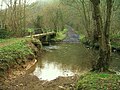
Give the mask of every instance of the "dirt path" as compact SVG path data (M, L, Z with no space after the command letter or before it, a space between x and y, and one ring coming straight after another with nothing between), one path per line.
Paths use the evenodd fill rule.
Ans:
M75 86L78 79L78 76L64 77L58 77L57 79L50 81L39 80L36 76L32 75L29 74L29 75L20 76L15 79L11 80L7 80L3 83L0 84L0 90L75 90Z

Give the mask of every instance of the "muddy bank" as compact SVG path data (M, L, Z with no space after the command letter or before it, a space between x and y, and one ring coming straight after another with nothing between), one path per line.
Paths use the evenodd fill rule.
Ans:
M32 74L29 74L34 70L30 70L30 69L34 69L34 67L36 63L38 55L39 55L39 57L41 56L41 52L40 45L37 40L33 40L35 41L30 41L25 44L31 49L34 54L34 55L29 54L24 58L26 59L25 63L18 65L20 64L18 64L12 68L8 69L7 71L7 75L4 77L0 78L0 90L29 90L27 89L32 90L75 90L76 82L77 84L78 77L77 75L68 77L59 77L51 81L41 80L40 81L38 77L37 77ZM19 61L19 58L18 59Z
M39 80L36 76L32 75L24 75L22 76L22 75L17 78L10 80L5 80L5 82L0 85L0 90L29 90L27 89L32 90L75 90L76 83L78 80L78 76L76 75L77 76L65 77L59 77L56 79L51 81Z
M9 77L10 74L14 73L14 71L19 71L28 69L35 61L39 54L40 57L41 53L41 50L40 41L33 40L29 39L23 39L18 41L17 41L12 44L5 46L0 48L0 78L5 78Z

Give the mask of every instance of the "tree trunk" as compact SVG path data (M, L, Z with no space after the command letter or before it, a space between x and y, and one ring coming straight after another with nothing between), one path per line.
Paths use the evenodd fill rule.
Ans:
M25 32L26 28L26 0L24 0L24 13L23 11L24 15L24 27L23 27Z
M105 61L107 67L108 66L109 67L110 58L111 54L111 49L110 38L109 34L110 36L110 27L111 19L112 7L113 1L111 0L106 0L107 4L107 12L105 25L104 30L105 39L106 49L106 63Z
M96 70L101 72L104 71L108 71L109 67L110 55L110 41L109 37L110 25L111 9L112 9L112 0L106 0L107 2L107 11L106 22L104 26L106 27L103 27L103 23L100 10L100 0L91 0L92 4L93 4L94 14L94 20L96 21L96 25L98 33L98 37L99 49L99 57L96 63L96 64L93 68L93 70Z

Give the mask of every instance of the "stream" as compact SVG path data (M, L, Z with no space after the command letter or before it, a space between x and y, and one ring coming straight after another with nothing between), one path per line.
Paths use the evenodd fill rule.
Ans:
M65 76L63 77L72 76L78 74L83 74L91 69L91 62L93 59L97 59L98 58L98 54L94 55L93 51L84 47L85 46L79 43L76 44L76 43L69 44L65 43L62 44L59 44L55 46L50 46L46 47L47 49L47 51L43 57L39 59L34 71L33 70L33 74L39 78L41 80L47 80L49 81L55 79L60 76ZM119 71L120 67L120 54L119 56L116 52L116 54L113 54L113 59L111 65L111 67L110 68L115 70L118 71Z
M22 75L22 73L19 77L12 79L9 80L11 81L4 81L6 82L2 84L1 82L0 86L0 90L39 90L76 90L75 88L79 78L79 75L81 75L88 72L91 68L91 63L98 58L98 51L94 51L90 49L86 48L82 44L78 43L76 44L65 43L61 44L58 44L45 47L45 52L42 53L41 57L39 57L38 62L33 67L28 70L28 74ZM112 56L112 62L110 66L110 68L116 71L118 71L120 70L120 57L119 53L113 53ZM119 72L117 73L120 74Z
M63 44L59 44L55 46L49 46L45 47L47 51L43 57L39 59L34 71L33 70L33 75L37 76L40 80L47 80L49 81L55 79L60 76L65 76L63 77L72 76L78 74L78 75L83 74L91 69L91 64L93 60L98 58L98 57L97 53L95 56L95 53L91 50L84 47L84 45L77 43L79 44L73 44L75 43L70 44L64 43ZM113 59L111 65L111 67L110 68L115 70L118 71L119 71L120 67L120 55L116 54L113 54Z
M46 47L47 51L43 57L38 60L38 62L36 66L34 72L33 70L33 74L39 78L41 80L47 80L49 81L55 79L60 76L65 76L63 77L72 76L78 74L79 74L79 75L84 73L90 69L91 65L90 64L90 60L91 62L93 58L92 53L92 51L86 48L81 44L72 44L62 43L64 44L59 44L55 46L50 46Z

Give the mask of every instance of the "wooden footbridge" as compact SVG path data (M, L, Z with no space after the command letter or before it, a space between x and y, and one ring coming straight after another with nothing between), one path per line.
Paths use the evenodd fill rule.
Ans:
M26 36L29 37L36 38L40 40L42 43L43 44L50 44L53 40L51 39L55 38L56 34L55 32L46 32L48 33L35 34L30 36Z

